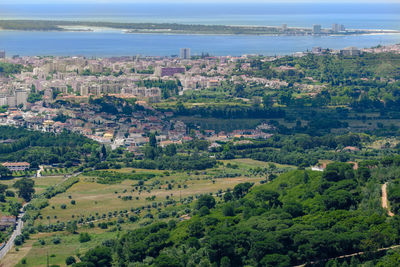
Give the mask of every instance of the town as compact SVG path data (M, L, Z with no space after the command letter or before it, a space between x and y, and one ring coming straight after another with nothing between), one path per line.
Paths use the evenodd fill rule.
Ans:
M23 57L15 56L8 58L4 52L0 53L0 62L17 64L23 67L20 73L0 76L0 104L2 111L0 115L0 124L20 126L40 131L59 132L66 130L79 133L113 148L124 147L140 156L142 154L140 148L148 142L149 132L157 132L157 138L161 146L174 143L178 144L192 139L193 135L208 140L212 143L216 141L226 141L236 137L257 138L267 138L271 136L264 130L273 127L265 124L253 129L236 129L230 132L217 132L211 129L195 129L191 131L184 122L173 117L173 112L156 110L153 106L191 91L211 90L225 85L234 86L241 83L254 84L268 90L283 88L289 85L285 80L256 77L249 75L234 75L238 65L241 70L251 69L249 61L259 56L254 55L214 57L209 55L191 56L190 48L182 48L179 57L140 57L96 58L74 57ZM356 56L362 53L380 53L387 52L400 53L400 45L387 47L378 47L362 50L352 47L338 51L316 47L309 52L296 53L294 57L301 57L311 53L316 55L331 54L341 54L347 56ZM131 101L137 107L132 113L116 112L109 112L94 103L104 97ZM325 85L297 84L296 86L314 97ZM251 99L239 99L245 103L251 102L255 105L262 100L255 97ZM283 71L296 70L293 66L281 65L276 70ZM261 57L261 61L274 61L281 57Z

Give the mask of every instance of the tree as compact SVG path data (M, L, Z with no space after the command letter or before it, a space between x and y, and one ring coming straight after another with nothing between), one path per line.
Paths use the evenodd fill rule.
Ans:
M263 102L264 108L268 108L272 107L274 102L273 101L272 97L269 95L264 95L263 98Z
M236 84L234 90L234 95L238 97L242 97L244 96L245 86L242 84Z
M270 255L266 255L261 261L262 266L269 266L273 267L278 266L289 266L290 264L290 260L289 256L285 255L275 254L268 254Z
M157 142L155 133L151 133L149 137L149 144L151 147L156 148L157 146Z
M146 145L145 150L145 158L148 159L154 160L157 156L157 152L155 148L150 145Z
M204 206L208 208L209 209L211 209L215 207L216 202L213 196L207 195L201 195L196 204L196 209L199 210Z
M154 266L159 267L177 267L182 266L182 263L179 261L180 260L172 255L162 254L156 258L154 262Z
M232 193L228 192L227 191L224 195L224 201L227 202L231 201L233 198L233 197Z
M189 224L188 228L189 234L190 236L199 238L203 236L204 230L205 230L203 224L199 221L195 221L190 224Z
M225 256L225 258L224 256L221 260L220 266L223 267L230 267L231 265L230 259L229 258Z
M112 253L110 248L102 246L99 246L95 248L88 251L82 259L82 265L80 266L86 266L84 267L91 266L98 266L111 267L112 257Z
M168 156L172 156L176 155L176 145L174 144L169 144L171 145L167 145L165 148L165 154Z
M71 265L75 263L76 263L76 259L72 256L68 256L70 257L67 257L65 261L66 263L66 265Z
M0 164L0 178L6 178L11 176L12 174L12 172L7 168Z
M269 207L277 206L281 206L282 204L279 200L279 193L271 190L261 190L256 192L255 196L257 200L264 203L267 202Z
M101 156L104 161L107 157L107 152L104 144L103 143L101 150Z
M253 183L245 182L247 183L242 183L235 186L233 192L233 194L237 200L238 199L243 197L248 193L249 189L253 186Z
M234 205L232 203L228 203L223 206L223 215L226 216L234 216L235 214Z
M69 232L73 234L77 231L78 227L77 228L77 224L74 220L72 223L67 224L66 229Z
M1 184L0 185L0 194L3 194L6 190L8 187L7 185Z
M27 178L23 178L14 183L13 187L18 189L18 196L22 198L27 202L28 202L31 200L32 196L35 192L34 185L35 182L31 179Z
M80 233L79 238L80 243L82 243L90 241L91 239L90 235L87 233Z
M205 206L204 206L200 208L199 212L200 216L205 216L210 214L210 213L209 209Z

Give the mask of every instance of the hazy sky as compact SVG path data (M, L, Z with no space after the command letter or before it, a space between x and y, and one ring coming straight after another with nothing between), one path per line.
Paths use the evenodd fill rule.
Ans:
M206 3L251 3L249 2L258 3L283 3L281 2L300 3L308 2L317 3L400 3L400 0L280 0L282 1L276 0L1 0L1 4L23 4L27 3L32 4L38 3L37 4L49 3L53 4L58 3L118 3Z

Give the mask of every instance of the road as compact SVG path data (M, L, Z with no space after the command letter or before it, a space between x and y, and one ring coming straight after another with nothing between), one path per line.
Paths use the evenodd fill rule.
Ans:
M387 211L388 216L393 217L394 215L395 214L391 212L389 208L387 197L387 183L386 183L382 185L382 208L386 209Z
M16 237L16 236L20 235L22 231L23 225L22 217L23 217L25 213L24 210L25 206L29 204L30 203L25 203L21 209L20 208L20 213L19 213L17 222L16 227L12 234L10 238L7 242L0 250L0 260L11 250L14 245L14 241ZM69 175L63 176L66 178L64 179L58 184L60 184L66 180L67 178L79 176L78 175L82 173L80 172Z
M367 252L359 252L357 253L349 254L336 257L327 259L310 262L311 265L319 263L323 261L324 262L331 261L329 260L342 259L357 256L365 254ZM400 245L394 245L389 247L377 249L375 252L384 251L386 251L392 249L396 249L400 248ZM295 266L293 267L304 267L308 264L306 263L303 264Z
M11 250L14 245L14 241L16 237L17 236L21 234L23 226L23 223L22 218L24 215L25 214L23 210L24 208L27 204L23 204L25 205L22 207L18 216L16 227L12 234L10 238L5 245L1 248L0 253L0 260Z

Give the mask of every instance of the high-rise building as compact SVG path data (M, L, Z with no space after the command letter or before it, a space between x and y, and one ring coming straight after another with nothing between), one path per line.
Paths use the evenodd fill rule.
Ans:
M190 59L191 57L191 53L190 48L181 48L180 53L181 60L182 59Z
M4 59L6 56L6 55L5 51L0 51L0 59Z
M287 25L288 24L282 24L282 31L287 31L287 27L288 29Z
M332 31L335 32L344 32L345 30L345 26L342 24L333 24L332 27Z
M316 24L314 25L313 26L313 32L312 30L313 34L320 34L321 33L321 29L322 29L321 25Z
M26 90L21 89L17 89L15 92L16 104L17 106L22 104L24 107L27 103L28 93Z

